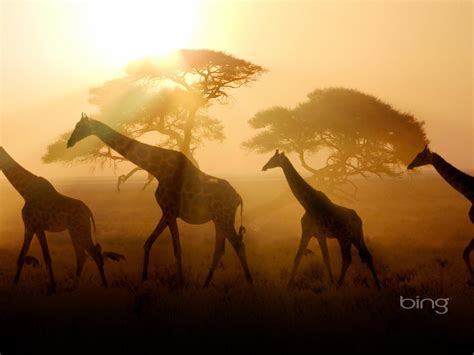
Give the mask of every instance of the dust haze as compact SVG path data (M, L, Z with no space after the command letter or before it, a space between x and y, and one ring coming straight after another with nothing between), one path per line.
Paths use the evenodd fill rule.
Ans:
M89 339L109 339L107 351L143 353L158 349L165 337L177 344L211 344L230 339L233 346L266 342L274 346L292 340L280 349L293 353L308 342L326 345L345 344L353 353L390 352L390 344L451 351L451 344L473 346L473 274L466 269L466 250L474 246L471 210L472 180L454 167L472 176L474 168L473 70L473 4L469 1L213 1L209 0L143 1L5 1L1 5L1 58L0 145L24 168L49 180L60 193L83 201L93 213L97 229L93 237L103 248L125 255L126 261L104 263L109 287L103 288L95 266L89 257L81 278L75 276L76 258L68 231L47 234L57 285L56 294L47 292L48 278L39 242L34 238L28 255L39 259L39 267L25 265L20 284L12 286L25 231L22 216L23 199L0 173L0 349L12 339L29 354L48 342L42 332L51 334L55 347L89 354L89 342L71 343L70 334L88 334ZM243 214L236 213L236 231L241 222L247 231L242 235L254 286L247 286L239 260L228 241L209 288L202 287L212 261L217 232L212 222L192 226L177 217L181 241L184 283L178 283L173 239L167 227L151 250L148 280L141 282L144 244L164 214L154 194L159 183L142 170L125 178L136 167L97 139L91 129L68 148L76 123L90 124L89 117L109 125L133 139L183 152L203 172L227 180L243 199ZM293 194L281 169L261 170L277 148L284 151L300 175L334 202L355 210L362 220L365 242L371 253L382 288L378 290L367 267L355 251L343 286L330 283L317 240L313 238L304 254L292 289L287 286L302 233L301 220L305 210ZM413 297L450 298L449 312L441 316L431 309L404 311L399 306L399 296ZM163 79L161 63L142 58L179 52L189 62L165 66L182 91L145 85ZM427 150L441 154L456 177L448 184L428 161L407 172L410 161ZM332 269L337 278L343 263L339 242L328 239ZM224 81L217 91L208 77L224 73ZM173 98L165 110L149 98ZM38 335L38 342L18 340L23 333ZM333 93L346 95L343 101L334 100ZM467 181L468 194L456 184ZM204 94L196 99L197 86Z

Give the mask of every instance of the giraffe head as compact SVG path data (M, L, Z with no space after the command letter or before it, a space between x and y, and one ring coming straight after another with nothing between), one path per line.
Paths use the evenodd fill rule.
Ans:
M427 145L426 145L422 152L419 153L414 159L407 167L408 170L414 169L414 168L430 164L432 163L432 154L430 150Z
M74 146L77 142L87 137L92 134L92 126L90 118L84 113L81 113L81 118L77 124L67 143L67 147L69 148Z
M273 168L278 167L282 167L282 165L286 158L284 152L280 153L279 152L278 148L275 152L275 153L269 161L263 166L262 171L267 171L265 170Z

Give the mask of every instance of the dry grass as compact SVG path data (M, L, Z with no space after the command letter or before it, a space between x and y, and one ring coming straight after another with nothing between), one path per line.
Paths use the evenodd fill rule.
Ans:
M213 253L214 233L212 224L194 226L180 223L184 265L185 283L182 289L176 287L174 260L171 241L167 230L153 247L149 280L143 284L138 283L142 265L142 244L159 219L160 211L154 200L153 187L141 193L139 185L130 183L118 194L111 183L56 183L59 191L85 201L94 212L98 230L97 237L104 249L126 254L127 261L118 264L107 262L106 270L111 288L102 290L95 265L89 260L80 281L74 278L75 261L69 238L65 233L48 235L59 292L51 296L46 295L47 276L43 263L36 269L26 266L19 287L11 288L17 254L22 243L21 199L9 185L1 185L2 204L0 254L0 309L4 333L14 337L25 328L37 335L47 328L56 332L76 330L137 336L149 335L143 346L161 336L170 339L199 339L199 343L238 336L240 341L268 340L274 345L293 338L293 345L313 342L349 345L354 352L370 352L376 344L385 344L396 339L396 345L417 342L440 350L446 344L471 345L474 338L474 288L467 285L467 272L461 258L462 250L474 233L467 216L469 204L436 177L399 180L376 180L361 183L358 200L348 205L356 209L363 219L368 247L372 252L383 286L381 292L375 289L369 273L354 251L345 286L337 289L329 284L316 240L309 245L315 253L303 259L295 289L288 290L286 286L300 234L299 220L303 211L293 198L283 199L285 207L279 208L271 201L288 188L283 181L237 179L231 181L244 198L247 254L254 280L253 288L246 285L236 257L229 244L222 262L209 289L201 289ZM399 305L399 296L413 297L451 298L447 315L438 315L432 310L403 311ZM338 275L340 260L337 242L329 240L333 269ZM138 346L119 337L115 351ZM33 241L30 253L42 260L37 241Z

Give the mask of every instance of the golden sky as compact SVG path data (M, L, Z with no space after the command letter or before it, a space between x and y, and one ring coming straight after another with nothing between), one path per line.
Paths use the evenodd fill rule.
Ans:
M474 141L472 71L473 6L471 1L369 1L222 1L188 0L161 1L119 0L62 1L58 0L17 1L3 0L1 11L1 142L7 151L30 170L45 176L90 175L90 164L68 168L57 164L43 165L40 160L47 144L55 140L59 134L74 127L82 111L94 112L87 104L87 89L121 75L128 60L147 55L158 55L177 48L205 48L223 51L254 62L269 69L259 82L235 91L228 105L212 107L211 113L223 121L227 138L222 145L210 144L200 150L197 156L203 170L211 174L236 173L257 173L269 157L242 151L239 144L255 133L247 126L247 120L258 111L275 105L292 106L304 100L307 93L317 88L340 86L352 88L377 96L401 111L409 112L425 122L432 148L458 167L474 169ZM112 175L108 170L98 174Z

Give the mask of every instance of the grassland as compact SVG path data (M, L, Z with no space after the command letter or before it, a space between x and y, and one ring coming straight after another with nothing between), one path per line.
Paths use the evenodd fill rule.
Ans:
M236 257L229 244L209 290L201 287L209 267L214 245L214 230L212 224L197 226L179 223L183 253L185 282L183 288L176 288L174 258L168 230L160 237L153 247L149 281L140 283L143 243L158 221L161 213L154 200L154 187L142 191L139 182L126 184L119 194L112 181L59 181L54 185L63 193L84 200L93 210L97 225L97 239L104 249L126 254L127 260L121 263L106 262L106 271L111 287L102 290L95 265L89 260L80 281L74 278L75 260L68 233L50 233L48 238L59 290L53 295L46 295L47 276L37 241L33 242L30 253L42 261L39 268L25 267L20 286L11 288L16 260L22 241L23 229L20 214L22 200L9 184L1 184L0 249L0 318L4 343L12 342L25 351L31 348L55 344L56 348L67 348L69 353L85 353L95 349L97 339L106 340L108 350L114 353L155 353L163 344L176 342L176 346L226 343L231 351L248 344L274 346L279 350L291 352L308 346L317 352L321 345L348 348L354 353L399 353L400 347L407 353L421 346L425 353L474 351L474 288L468 285L467 270L461 258L462 250L474 235L474 229L467 216L470 204L437 177L361 181L357 201L345 204L357 210L363 220L367 243L384 287L379 291L374 288L370 274L355 252L345 285L339 289L329 284L316 240L309 244L315 255L305 257L300 268L295 289L289 290L286 286L300 235L299 220L304 212L291 195L274 200L289 190L282 179L228 178L245 200L244 221L247 231L245 238L248 259L254 278L254 287L246 286ZM440 315L429 309L407 311L400 308L399 297L417 297L451 298L447 315ZM329 240L333 269L337 275L341 266L337 241ZM36 340L32 343L24 342L23 337Z

